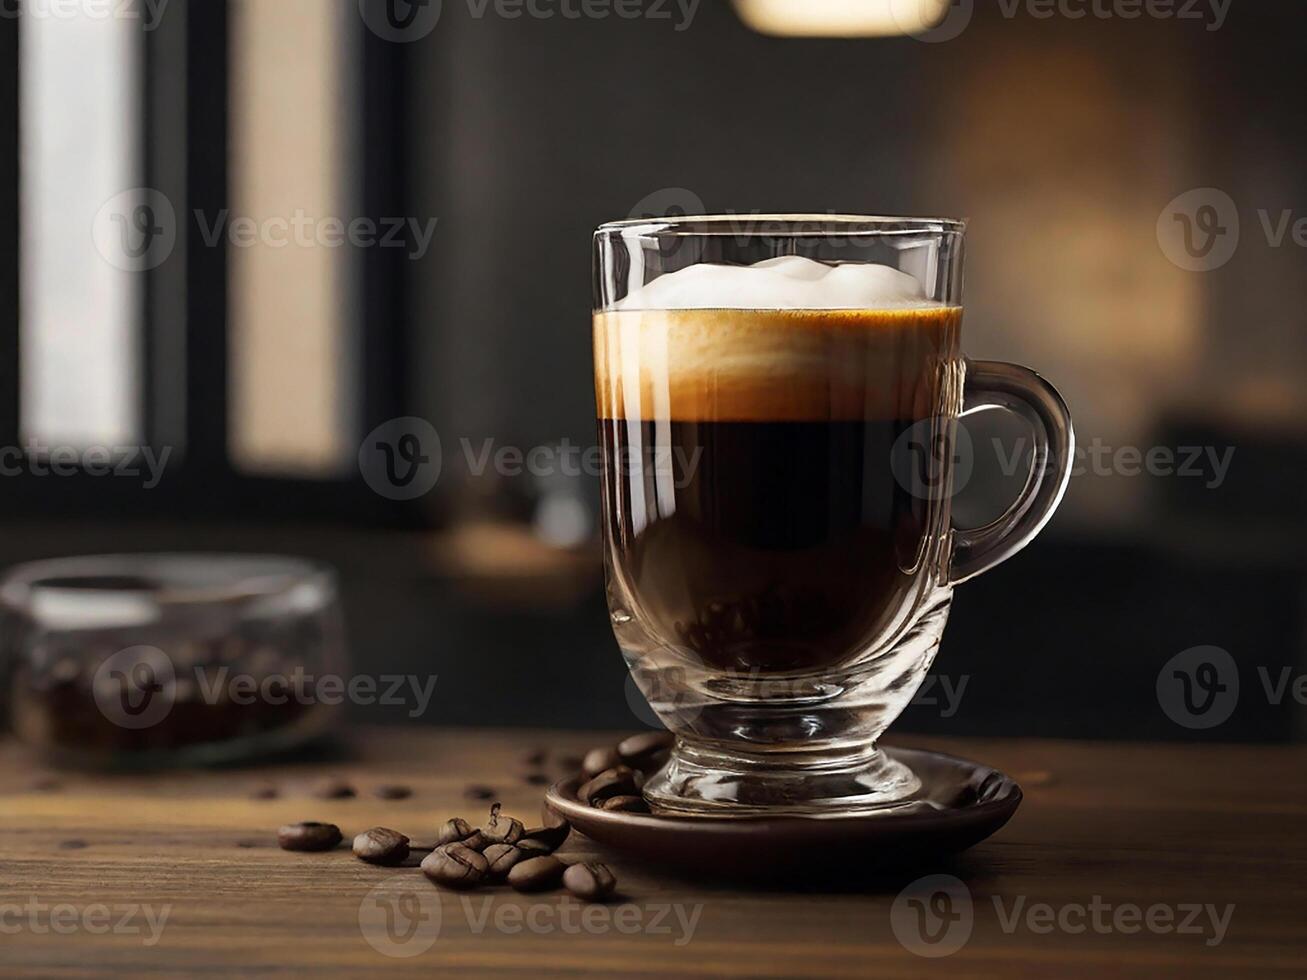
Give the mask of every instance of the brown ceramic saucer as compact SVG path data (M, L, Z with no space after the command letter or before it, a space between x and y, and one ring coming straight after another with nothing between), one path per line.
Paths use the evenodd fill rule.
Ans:
M657 865L729 877L815 877L831 870L870 872L900 868L964 850L992 835L1006 823L1020 805L1023 793L1015 781L997 770L967 760L935 752L885 746L886 753L913 769L924 786L911 802L881 813L825 817L717 817L695 818L603 811L578 802L576 793L581 777L575 776L556 783L547 793L545 805L593 840Z

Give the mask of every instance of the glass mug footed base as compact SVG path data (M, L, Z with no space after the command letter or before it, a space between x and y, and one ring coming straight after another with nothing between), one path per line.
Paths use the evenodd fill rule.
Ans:
M694 661L671 651L622 645L632 675L656 714L677 737L670 760L644 784L643 793L656 812L691 816L822 815L866 813L908 802L922 787L915 773L877 749L876 741L913 698L935 658L951 604L951 588L936 589L912 626L883 651L872 651L846 670L807 675L728 674L692 665Z

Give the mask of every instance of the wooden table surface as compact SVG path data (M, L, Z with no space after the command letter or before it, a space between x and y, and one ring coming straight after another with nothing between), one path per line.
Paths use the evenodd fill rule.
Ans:
M370 975L383 973L552 976L919 976L1195 976L1302 975L1307 961L1307 749L1295 747L1173 746L1040 741L931 739L931 746L994 764L1015 777L1026 791L1022 809L998 835L957 859L888 880L856 881L844 892L767 890L685 880L605 852L621 883L622 902L590 908L562 895L524 896L499 888L463 894L437 890L415 869L372 868L342 849L323 855L279 851L273 838L279 824L302 819L335 821L347 835L380 823L422 838L451 814L480 820L485 806L464 796L469 783L494 787L508 810L534 819L543 790L524 781L526 755L538 746L574 753L609 737L533 732L360 732L344 759L253 769L116 777L59 772L52 787L20 746L0 743L0 975L79 976L112 971L135 975L232 974ZM922 917L917 879L928 873L954 876L972 904L942 920ZM359 787L358 799L322 800L307 796L307 783L337 773ZM386 781L408 783L415 795L397 803L372 798L369 789ZM597 852L575 833L563 852L570 859ZM271 780L282 789L278 799L252 800L251 790Z

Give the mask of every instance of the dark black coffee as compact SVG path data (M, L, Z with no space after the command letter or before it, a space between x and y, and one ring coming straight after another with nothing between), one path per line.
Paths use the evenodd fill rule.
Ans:
M816 665L857 649L901 603L927 531L928 501L911 496L881 472L864 474L864 461L882 461L887 470L892 444L910 422L685 422L629 424L605 419L602 438L613 459L648 446L684 451L684 466L673 456L675 506L633 492L632 478L612 473L609 493L617 500L618 558L646 617L675 642L694 651L709 665L727 669L786 670Z
M937 507L896 480L890 468L895 443L909 427L942 411L948 366L956 354L958 310L942 309L893 312L712 310L600 314L595 321L606 519L609 523L610 587L653 643L690 651L709 668L767 673L825 668L857 657L904 607L926 554Z

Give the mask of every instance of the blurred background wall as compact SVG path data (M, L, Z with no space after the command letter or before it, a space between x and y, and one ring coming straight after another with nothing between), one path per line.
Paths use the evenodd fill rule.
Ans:
M28 464L0 479L0 562L96 551L168 549L280 550L322 557L341 571L356 667L439 675L428 723L634 726L646 718L608 631L595 537L597 490L589 476L475 473L486 449L594 445L590 349L590 230L605 219L697 211L940 214L970 218L965 346L971 356L1027 362L1057 384L1072 407L1084 456L1062 509L1036 546L959 593L930 690L901 724L930 731L1120 737L1198 738L1160 710L1154 684L1167 659L1194 645L1223 646L1239 662L1246 693L1220 737L1281 740L1303 735L1304 706L1266 693L1258 678L1305 671L1301 491L1307 467L1307 278L1292 224L1307 216L1303 48L1307 8L1289 3L1194 8L1202 17L1125 17L1118 6L954 3L942 34L914 37L773 37L750 29L732 4L710 0L660 19L506 17L471 1L409 8L417 20L400 34L383 0L170 0L153 24L0 18L0 406L0 442L39 458L58 446L146 446L171 453L159 485L90 475L38 476ZM413 415L430 421L441 438L440 480L416 501L378 491L358 453L378 425ZM973 430L977 472L957 508L968 524L993 517L1020 481L1002 462L1020 451L1021 430L987 419ZM113 225L115 194L147 187L157 234L124 257L110 233L131 233L143 191ZM326 217L371 219L400 246L322 244ZM1177 208L1223 232L1213 251L1179 251ZM310 243L275 244L267 220L313 217ZM409 720L380 708L358 712L372 721Z

